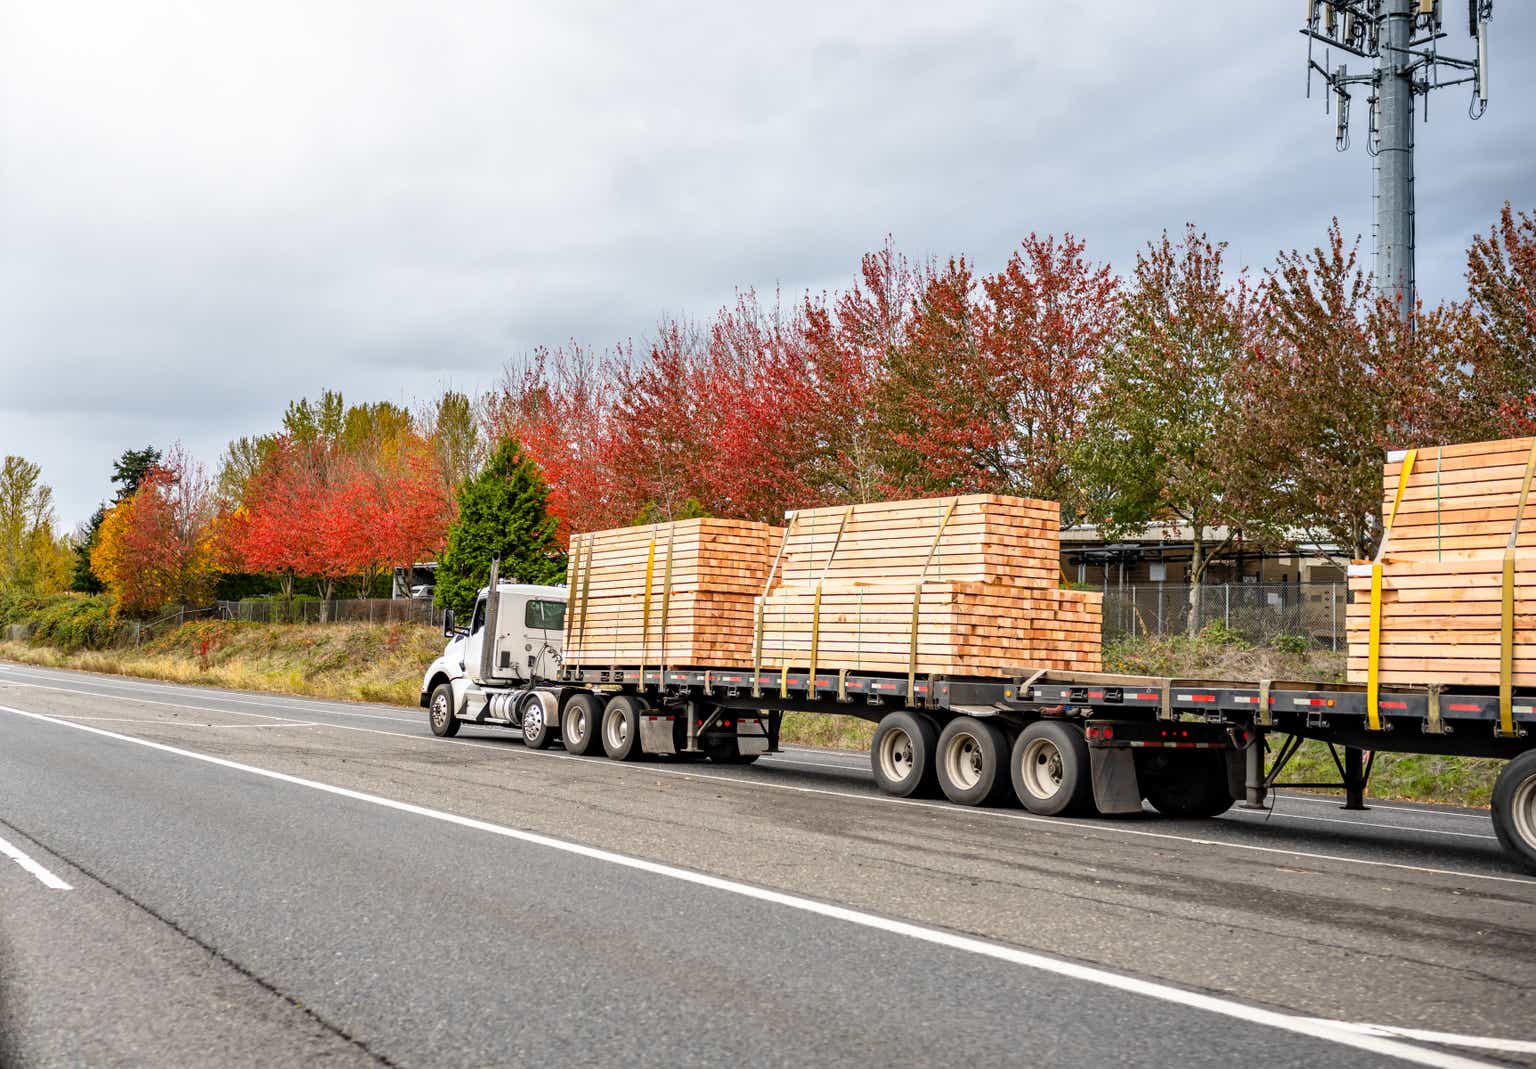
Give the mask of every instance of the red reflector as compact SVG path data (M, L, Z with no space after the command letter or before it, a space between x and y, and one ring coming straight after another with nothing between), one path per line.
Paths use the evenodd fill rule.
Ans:
M1191 700L1198 702L1215 702L1215 696L1208 694L1195 694L1191 696Z
M1379 704L1381 708L1400 709L1406 709L1408 704L1404 701L1380 701Z
M1109 727L1102 728L1102 736L1106 739L1113 739L1113 729Z
M1449 711L1464 712L1475 712L1479 711L1479 706L1475 704L1461 703L1452 703L1447 706Z
M1087 694L1088 698L1093 699L1101 699L1104 695L1104 691L1089 691Z
M732 725L732 721L728 720L724 720L722 726L729 729Z
M1161 696L1158 692L1140 692L1133 695L1134 698L1140 700L1158 700Z

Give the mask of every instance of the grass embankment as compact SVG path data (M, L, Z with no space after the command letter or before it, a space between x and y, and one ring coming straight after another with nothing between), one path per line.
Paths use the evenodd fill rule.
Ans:
M227 621L190 622L138 647L66 651L47 645L17 642L0 642L0 658L39 665L118 674L178 682L348 700L416 704L423 670L442 651L442 635L421 625L273 625Z
M417 625L272 625L223 621L192 622L137 648L63 650L40 642L0 642L0 659L188 683L319 697L415 705L424 668L441 652L442 638L436 631ZM1105 649L1105 671L1193 678L1342 681L1346 670L1343 653L1252 648L1223 635L1209 634L1193 639L1137 640ZM1385 753L1377 761L1370 790L1373 797L1486 806L1501 762L1480 759ZM796 745L866 750L875 725L855 717L790 714L785 719L783 741ZM1325 745L1307 742L1291 763L1283 779L1298 782L1336 781L1339 774Z

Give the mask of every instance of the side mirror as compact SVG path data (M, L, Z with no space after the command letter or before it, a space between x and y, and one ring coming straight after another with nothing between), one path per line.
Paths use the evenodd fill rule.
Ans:
M456 633L455 624L455 615L453 610L450 608L445 610L443 620L443 635L450 638L454 637Z

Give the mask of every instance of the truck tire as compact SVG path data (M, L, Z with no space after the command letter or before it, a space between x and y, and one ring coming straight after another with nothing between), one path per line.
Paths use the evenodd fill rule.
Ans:
M1007 795L1010 785L1007 769L1010 751L1007 738L1001 729L986 720L965 716L950 721L940 733L937 743L936 775L941 791L951 801L962 805L975 806L997 804Z
M872 741L870 753L872 771L878 787L885 793L899 797L932 796L936 788L935 756L939 732L935 723L927 716L902 710L887 714L879 723Z
M601 740L604 751L610 759L621 761L634 761L642 755L639 739L639 709L637 700L627 695L617 695L610 699L605 706L601 722Z
M1491 801L1493 825L1498 839L1526 870L1536 873L1536 749L1520 755L1509 761L1496 780Z
M601 744L600 739L603 704L595 694L579 693L570 697L562 714L561 741L566 752L576 755L585 755L596 752Z
M523 741L528 748L538 750L547 749L555 741L556 735L555 727L547 721L541 699L536 694L529 694L519 701Z
M1230 809L1235 801L1230 792L1225 760L1218 751L1183 751L1166 755L1167 759L1155 770L1138 768L1138 780L1142 783L1143 797L1161 814L1168 817L1198 819L1214 817Z
M429 725L434 735L440 737L452 737L458 734L460 723L454 713L454 700L451 684L443 683L434 688L429 699L428 710Z
M1076 725L1053 720L1039 720L1029 725L1019 736L1012 749L1010 763L1011 781L1016 794L1026 810L1037 815L1068 816L1093 812L1091 770L1087 745L1082 730Z

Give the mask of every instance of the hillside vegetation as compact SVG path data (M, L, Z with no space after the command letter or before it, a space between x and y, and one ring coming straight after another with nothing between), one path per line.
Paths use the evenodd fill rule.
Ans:
M442 635L421 625L275 625L221 621L191 622L136 648L85 649L89 639L111 630L97 599L72 598L68 606L52 606L30 642L0 642L0 659L196 684L339 699L414 705L418 700L421 674L442 649ZM1106 671L1188 677L1303 679L1334 683L1344 678L1345 655L1328 651L1252 648L1217 630L1198 637L1117 643L1105 650ZM1477 759L1384 753L1377 761L1370 792L1374 797L1486 806L1501 762ZM793 745L866 750L875 725L853 717L791 714L785 718L784 741ZM1336 781L1338 773L1325 746L1308 742L1293 761L1283 779L1310 782Z

